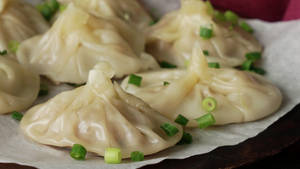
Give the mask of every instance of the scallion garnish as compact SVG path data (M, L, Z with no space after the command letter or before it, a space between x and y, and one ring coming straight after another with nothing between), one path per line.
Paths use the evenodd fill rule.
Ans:
M177 66L173 64L166 62L167 61L163 61L160 63L160 67L163 68L169 68L169 69L173 68L177 68Z
M220 68L220 64L216 62L210 62L212 63L208 63L208 65L210 68L214 68L219 69Z
M209 51L207 50L203 50L203 54L206 56L209 56Z
M36 5L38 6L36 7L38 10L47 21L50 21L52 17L52 10L48 5L47 3L43 3L43 4Z
M205 98L202 102L202 107L206 112L210 112L214 111L217 107L217 102L215 98L212 97L209 97Z
M70 156L74 159L79 160L85 160L86 154L87 154L87 150L82 145L78 144L74 144L70 152Z
M150 20L149 26L152 26L156 24L159 20L160 19L156 19L151 21Z
M192 137L192 135L186 132L183 132L183 134L181 140L176 144L178 145L191 144L193 140Z
M252 67L252 69L250 71L254 72L258 74L262 75L266 74L266 71L261 68L256 67Z
M215 10L214 13L214 17L219 21L226 21L226 19L223 13L219 11Z
M2 50L4 51L0 51L0 55L3 56L7 54L7 50Z
M59 4L57 1L58 0L49 0L47 3L47 4L50 8L52 12L52 15L58 10L60 5Z
M144 159L144 154L143 153L138 151L135 151L131 153L131 161L143 161Z
M170 83L166 81L164 81L163 84L164 86L168 86Z
M205 27L201 27L200 30L200 37L202 37L204 39L210 39L213 35L213 30L210 28Z
M104 158L105 162L109 164L120 164L122 159L121 150L118 148L106 148Z
M227 10L224 14L226 21L230 22L235 25L237 25L238 24L239 16L235 13L233 11Z
M16 53L20 44L18 41L13 40L8 43L8 48L10 52L15 53Z
M250 60L253 61L253 62L258 60L261 59L261 53L259 52L252 52L248 53L244 56L248 59L246 60Z
M241 69L243 70L250 71L252 69L253 61L251 60L246 60L242 65Z
M179 131L176 127L168 123L165 123L159 127L162 129L163 129L166 134L171 137L172 136L176 135Z
M136 86L140 87L142 82L142 77L140 76L134 75L136 74L131 74L129 77L128 83L131 84L135 85Z
M187 124L189 120L185 117L183 115L179 114L175 120L175 122L183 126L187 126L185 125Z
M48 90L48 86L46 84L42 84L42 82L40 85L40 89L38 95L39 96L43 96L48 95L49 91Z
M216 123L214 122L216 122L214 117L211 113L207 113L207 114L199 118L195 119L197 121L199 128L203 129L208 127L214 124Z
M254 31L252 27L247 23L245 21L241 21L239 25L241 28L250 33L253 33Z
M23 114L19 113L21 112L14 111L13 113L12 111L11 117L16 120L19 121L21 121L22 117L23 119Z

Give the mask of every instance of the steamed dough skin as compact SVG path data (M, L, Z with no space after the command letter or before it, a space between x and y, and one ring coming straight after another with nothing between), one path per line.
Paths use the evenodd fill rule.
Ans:
M93 152L104 157L105 148L111 147L120 148L122 152L122 158L129 158L132 151L140 151L147 155L158 152L174 145L181 139L182 133L182 127L169 120L151 108L141 100L124 92L117 83L113 84L110 79L114 75L110 72L102 72L109 70L105 65L101 65L90 71L88 82L85 86L59 94L45 103L36 106L27 111L21 122L21 129L28 137L37 142L43 144L61 147L72 147L74 143L83 145L89 152ZM163 123L169 123L177 127L180 131L172 137L166 135L166 134L160 127Z
M44 75L56 83L65 82L81 84L86 82L88 77L88 73L97 63L105 61L111 64L116 73L116 77L122 77L122 76L158 66L155 60L149 55L143 53L144 43L143 34L138 32L122 22L114 19L109 19L97 18L89 14L72 4L70 4L64 12L59 17L49 31L42 35L36 36L25 41L20 45L17 54L17 58L20 63L25 65L33 71L41 75Z
M50 28L48 24L41 15L34 7L27 3L22 1L16 0L1 0L0 3L0 50L7 50L9 42L14 40L20 42L33 36L44 32ZM15 55L11 55L12 58Z
M239 123L257 120L274 113L280 106L282 99L281 93L277 88L267 81L261 76L250 72L246 72L228 68L223 68L219 69L209 68L201 49L194 48L193 56L188 70L175 69L171 70L160 70L152 72L137 74L143 78L141 87L137 87L133 85L128 84L128 76L122 83L121 87L128 92L142 99L152 107L167 117L174 120L180 113L191 121L188 124L189 127L198 127L195 119L200 117L207 113L202 108L201 104L204 98L208 97L212 97L216 99L218 104L217 109L212 113L216 120L216 125L220 125L234 123ZM165 86L163 82L169 82L170 84Z
M1 56L0 59L0 114L10 113L14 111L22 111L26 109L31 106L36 99L38 95L40 84L40 80L38 75L31 72L20 65L11 59Z
M149 28L147 40L147 51L160 61L166 61L181 67L185 67L185 63L189 61L194 47L209 51L209 56L206 56L209 62L218 62L223 67L234 67L242 64L246 59L244 54L251 52L258 52L262 51L262 47L254 37L249 33L236 26L231 31L230 28L231 24L214 20L212 15L210 14L205 2L198 0L181 0L182 5L181 9L172 12L163 17L157 24ZM213 32L213 37L209 39L203 39L200 35L200 27L212 28ZM199 45L195 46L196 41Z
M152 20L150 16L146 11L139 3L137 0L58 0L59 2L66 3L72 2L79 7L98 17L115 17L120 19L136 27L141 30L144 30L147 26L148 28L149 24Z

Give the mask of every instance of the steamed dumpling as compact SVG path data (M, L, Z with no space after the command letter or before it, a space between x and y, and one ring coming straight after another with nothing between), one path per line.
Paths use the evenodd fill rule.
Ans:
M9 113L13 111L22 111L26 109L31 106L36 99L39 91L40 80L38 75L35 74L24 68L20 65L14 61L9 58L0 57L0 114Z
M238 123L257 120L275 112L280 106L282 99L280 91L261 76L250 72L246 72L228 68L218 69L209 68L206 60L200 49L195 48L193 54L193 58L188 70L181 70L177 69L171 70L162 70L153 72L137 74L142 77L142 83L140 88L133 85L128 84L128 77L123 81L121 86L128 92L140 98L167 117L174 120L180 113L191 120L187 126L194 127L198 126L194 119L201 117L206 113L201 106L202 100L207 97L213 97L217 100L218 106L216 110L212 113L216 120L216 124L221 125L221 124ZM164 85L164 82L169 82L169 85Z
M219 62L224 67L232 67L240 65L245 61L245 54L251 52L259 52L263 49L256 39L249 33L236 26L231 31L229 23L215 21L212 15L208 12L209 10L206 4L200 0L181 0L182 6L180 10L172 12L163 17L159 22L148 30L147 51L160 61L166 61L181 67L185 67L185 62L189 60L195 43L199 41L199 47L209 52L209 56L207 56L208 62ZM213 37L207 40L200 37L200 27L212 28L213 32Z
M98 65L90 71L88 83L84 86L78 88L71 91L64 92L56 96L45 103L34 107L27 111L21 122L21 128L26 135L38 143L62 147L70 147L75 143L83 145L89 151L104 157L105 148L110 147L120 148L122 152L122 158L129 158L132 151L140 151L147 155L158 152L174 145L181 139L182 133L182 127L169 120L152 109L145 103L141 100L124 92L117 83L113 84L110 79L113 75L113 72L103 72L109 70L109 65L105 64L100 66ZM163 123L168 123L176 126L179 131L177 134L171 137L166 135L160 127Z
M58 0L63 3L71 2L75 3L78 7L80 7L94 15L98 17L116 17L130 24L135 26L141 30L147 27L152 20L149 14L143 8L139 3L137 0Z
M49 27L48 25L41 15L34 7L30 5L25 2L17 0L1 0L0 3L0 50L8 49L8 43L13 40L20 42L37 34L45 32Z
M59 17L49 31L42 35L36 36L23 42L20 46L17 53L17 58L19 62L25 65L35 72L46 76L55 82L83 83L87 81L89 71L99 62L104 61L111 64L118 77L150 68L158 67L156 61L149 55L143 53L144 47L144 39L142 34L131 28L122 22L112 19L108 20L101 18L97 18L70 4L64 12Z

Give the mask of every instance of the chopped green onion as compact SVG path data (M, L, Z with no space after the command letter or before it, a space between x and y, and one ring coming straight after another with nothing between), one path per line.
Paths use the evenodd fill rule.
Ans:
M45 3L43 4L37 5L37 8L39 11L47 21L50 21L52 17L53 13L52 14L52 9L48 6L49 5Z
M260 59L261 57L261 53L259 52L251 52L249 53L248 53L244 56L248 59L247 60L255 61Z
M46 3L47 5L51 10L52 12L52 15L58 10L60 5L59 4L56 0L50 0Z
M18 121L21 121L22 117L23 119L23 114L19 113L21 112L14 111L11 116L12 118Z
M70 155L73 159L78 160L85 160L85 159L87 152L87 151L82 145L78 144L74 144L70 152Z
M8 47L9 51L13 52L11 53L16 53L20 44L20 43L14 40L13 40L8 43Z
M207 7L207 10L208 14L213 15L214 13L214 8L210 1L208 0L205 2L205 3Z
M214 13L214 17L219 21L226 21L226 19L223 13L219 11L215 10Z
M213 30L211 28L201 27L200 30L200 36L204 39L210 39L213 35Z
M206 112L210 112L214 111L217 107L217 102L215 98L212 97L209 97L205 98L202 102L202 107Z
M2 50L4 51L0 51L0 55L2 56L7 54L7 50Z
M67 5L61 4L60 3L59 10L61 12L63 12L67 7Z
M212 63L208 63L208 65L210 68L214 68L219 69L220 68L220 64L216 62L210 62Z
M252 27L247 23L245 21L241 21L239 25L241 28L250 33L253 33L254 31Z
M164 81L163 84L165 86L169 85L170 83L166 81Z
M254 72L258 74L262 75L266 74L265 70L261 69L263 68L253 67L250 71Z
M203 54L206 56L209 56L209 51L207 50L203 50Z
M226 21L230 22L235 25L237 25L238 24L239 16L235 13L229 10L227 10L224 14Z
M141 76L137 76L137 75L132 74L129 76L129 80L128 83L131 84L132 84L139 87L140 85L141 87L142 77Z
M176 135L179 131L176 127L168 123L165 123L159 127L164 130L167 135L171 137L172 136Z
M48 90L48 86L45 84L40 84L40 89L38 95L39 96L44 96L48 94L49 93Z
M214 124L216 123L214 122L216 122L214 117L211 113L207 113L207 114L201 117L196 119L196 120L198 124L199 128L203 129L208 127Z
M163 68L177 68L177 66L172 64L165 61L164 61L160 63L160 67Z
M193 139L192 140L192 135L186 132L183 132L182 138L181 139L177 144L177 145L190 144L192 143Z
M107 148L105 151L104 159L106 163L111 164L120 164L122 160L121 150L118 148Z
M135 151L131 153L131 161L143 161L144 159L144 154L143 153L138 151Z
M183 126L187 126L185 125L187 124L189 120L185 117L183 115L179 114L175 120L175 122Z
M253 61L251 60L246 60L242 65L241 69L244 70L248 70L248 71L252 69Z

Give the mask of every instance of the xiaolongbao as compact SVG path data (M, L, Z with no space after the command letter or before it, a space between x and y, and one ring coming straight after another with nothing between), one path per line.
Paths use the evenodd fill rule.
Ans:
M75 89L71 91L64 92L56 96L45 103L36 106L27 111L21 122L21 128L26 135L38 143L62 147L72 147L73 144L81 144L89 151L104 157L105 149L109 147L120 148L122 152L122 157L126 158L130 157L130 153L137 150L142 152L146 155L152 154L165 149L174 145L181 139L182 133L182 127L169 120L152 109L145 103L141 100L124 92L117 83L113 84L110 79L113 75L107 63L101 66L97 65L89 74L89 78L86 85ZM179 131L173 136L168 136L160 126L166 123L175 126Z
M240 65L246 60L245 55L250 52L259 52L263 49L256 39L249 33L243 30L237 26L233 27L228 23L214 20L213 15L209 13L209 9L203 1L199 0L181 0L182 5L181 9L170 13L165 16L155 25L149 28L148 32L147 47L147 51L160 61L166 61L181 67L185 67L185 61L189 61L195 43L199 41L199 46L206 52L208 56L206 56L209 62L219 62L222 67L232 67ZM200 27L204 30L212 31L212 38L206 39L200 36ZM205 36L210 34L205 31L204 32Z
M22 111L26 109L31 106L36 99L39 91L40 84L40 80L38 75L31 72L20 65L11 59L7 57L0 57L0 114L9 113L13 111Z
M207 112L202 108L201 104L204 98L212 97L217 100L218 106L216 110L212 112L218 125L232 123L237 123L257 120L275 112L280 106L282 98L280 91L268 82L262 76L249 72L241 71L229 68L216 69L214 68L209 68L206 60L200 49L195 47L190 65L188 70L181 70L177 69L171 70L162 70L154 72L142 73L137 75L142 77L142 83L140 87L135 86L128 83L129 78L124 79L121 86L128 92L142 99L152 107L170 119L174 119L180 114L184 116L190 120L187 126L194 127L198 126L194 119L201 117Z
M20 42L37 34L45 32L49 27L49 26L41 15L34 7L27 3L22 1L16 0L1 0L0 3L0 50L8 49L8 45L10 41L16 41Z
M128 74L151 68L159 67L156 62L150 55L143 53L144 45L143 35L139 36L139 34L122 22L112 19L108 20L101 18L97 18L70 4L64 12L59 17L49 31L42 35L36 36L23 42L19 47L17 54L18 61L37 73L46 76L55 82L83 83L87 81L89 71L99 62L105 61L110 63L116 73L116 77L121 77Z

